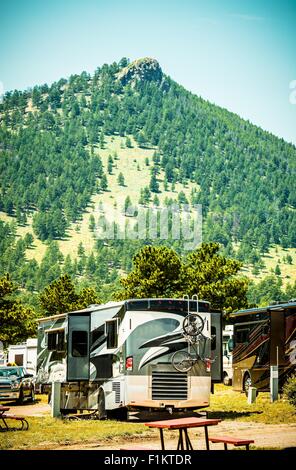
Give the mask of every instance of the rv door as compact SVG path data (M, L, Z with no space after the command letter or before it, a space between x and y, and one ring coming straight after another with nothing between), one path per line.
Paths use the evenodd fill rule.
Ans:
M211 360L213 361L211 365L211 375L212 383L222 382L223 378L223 368L222 345L222 314L217 312L211 312Z
M89 315L81 316L69 315L68 320L68 349L67 360L68 364L67 371L67 380L70 381L89 380L89 331L90 319Z

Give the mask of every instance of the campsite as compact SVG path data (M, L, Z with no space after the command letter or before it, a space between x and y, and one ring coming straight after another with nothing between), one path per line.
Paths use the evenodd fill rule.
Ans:
M291 0L260 1L132 0L13 1L4 3L1 10L0 91L0 446L4 460L26 454L46 461L47 452L67 460L67 450L80 451L90 459L109 454L104 464L137 466L134 453L178 452L179 460L151 457L146 464L192 464L186 453L194 459L214 459L215 451L226 460L242 455L251 466L257 455L276 460L296 451L296 92L295 44L296 4Z
M160 449L160 444L157 432L149 430L141 423L129 423L118 421L75 421L61 420L50 417L50 408L45 395L38 395L35 405L28 404L21 407L11 408L15 414L21 413L27 416L30 426L29 431L21 433L17 432L5 433L1 435L0 449L15 449L64 450L118 450L126 445L132 443L136 445L148 444L155 449ZM279 450L288 447L293 447L296 439L296 411L288 402L282 399L272 404L267 393L262 394L254 404L248 405L244 394L240 394L221 384L217 388L215 394L212 398L209 417L220 416L223 420L223 426L220 433L240 434L244 436L253 438L255 442L251 449ZM202 430L194 432L193 442L200 450L205 448ZM168 450L176 448L176 436L172 430L168 436ZM223 449L221 445L215 443L215 449Z

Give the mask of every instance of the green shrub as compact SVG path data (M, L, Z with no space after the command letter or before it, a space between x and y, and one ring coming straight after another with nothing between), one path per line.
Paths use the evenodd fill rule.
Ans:
M284 395L286 396L288 400L292 405L296 407L296 375L291 375L293 376L289 377L285 384L283 388Z

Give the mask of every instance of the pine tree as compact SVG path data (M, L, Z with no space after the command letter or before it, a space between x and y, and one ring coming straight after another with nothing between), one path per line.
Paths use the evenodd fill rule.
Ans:
M276 265L275 270L274 271L277 276L280 276L281 275L281 271L279 265Z
M108 188L108 183L107 178L105 174L103 174L101 178L100 185L102 191L106 191Z
M144 204L148 204L150 201L151 197L151 193L148 187L146 187L148 186L144 187L143 192L143 198Z
M89 229L93 232L94 232L96 227L95 218L93 214L91 214L89 218Z
M108 159L108 163L107 167L109 175L110 174L112 174L113 168L113 159L111 155L109 155Z
M7 274L0 278L0 322L1 326L0 331L0 340L6 348L10 344L15 344L24 341L29 337L36 334L37 324L36 320L37 316L33 309L26 307L19 301L15 300L14 295L18 287L11 281L9 274Z
M153 203L155 207L156 206L158 207L160 204L159 198L158 197L156 193L153 199Z
M125 186L125 181L124 176L121 171L118 176L117 181L120 186Z
M158 193L159 191L159 185L154 171L153 170L151 177L149 187L151 191L151 192Z
M128 137L126 137L126 146L127 148L131 148L132 147L132 143L130 138Z

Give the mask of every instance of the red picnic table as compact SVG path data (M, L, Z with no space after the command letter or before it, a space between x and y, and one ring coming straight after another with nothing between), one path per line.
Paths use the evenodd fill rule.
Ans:
M5 420L5 418L4 414L7 410L8 412L10 408L6 406L1 406L0 404L0 419L4 425L5 427L3 428L0 422L0 430L4 429L8 429L8 426Z
M204 427L205 433L206 449L209 450L208 426L217 425L222 419L211 419L201 418L189 417L187 418L183 418L150 422L144 424L150 428L158 428L160 432L161 447L163 451L165 449L163 431L163 429L175 429L179 430L179 437L178 441L177 450L193 450L193 447L189 438L187 430L190 428L199 427Z
M29 425L25 417L6 414L4 413L10 410L10 407L0 405L0 421L4 424L4 428L0 422L0 431L7 431L12 430L10 431L19 430L28 430L29 426ZM8 422L7 424L7 419L16 421L20 422L21 426L16 428L9 427Z

